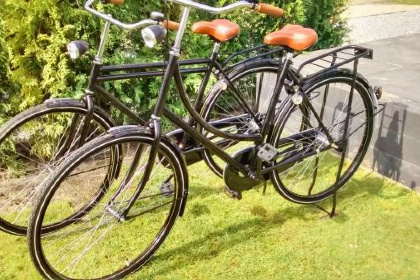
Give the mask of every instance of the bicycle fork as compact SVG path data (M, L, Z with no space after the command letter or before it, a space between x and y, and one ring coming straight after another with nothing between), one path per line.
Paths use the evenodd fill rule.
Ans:
M160 117L152 116L153 125L149 125L154 129L154 141L149 153L146 165L143 167L139 165L141 159L144 152L145 152L144 145L140 144L136 149L132 162L128 171L125 177L119 186L117 190L105 207L105 209L119 221L121 222L125 221L130 210L144 189L149 180L151 174L157 157L161 138ZM114 210L114 202L126 188L128 188L137 172L140 172L143 171L143 175L134 192L127 204L122 211ZM172 178L170 177L166 179L163 185L169 181Z
M145 167L143 176L134 193L131 197L127 205L120 214L112 207L114 201L127 185L125 183L121 184L117 192L113 196L108 204L107 203L106 209L110 214L114 216L120 221L126 221L127 215L137 199L138 199L144 188L148 182L157 157L162 135L161 128L161 120L160 116L164 107L166 97L172 77L176 68L177 61L174 55L171 54L168 65L168 69L165 74L159 96L156 106L149 123L149 127L153 134L154 138L153 144L150 151L147 163ZM133 162L127 175L125 181L129 182L131 178L134 174L140 159L143 149L138 148L136 151Z

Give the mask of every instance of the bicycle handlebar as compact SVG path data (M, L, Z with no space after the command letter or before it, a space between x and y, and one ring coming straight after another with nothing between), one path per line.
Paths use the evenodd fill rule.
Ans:
M224 13L238 9L243 7L253 9L258 12L277 17L280 17L284 14L282 9L268 4L260 3L255 3L248 1L243 0L223 7L218 8L195 2L191 0L168 0L168 2L172 2L180 5L208 12L212 14L219 14ZM130 24L124 23L114 18L110 15L106 15L98 11L91 7L95 0L87 0L84 6L86 10L102 19L118 26L123 29L131 30L150 25L159 24L159 22L155 20L150 19L142 20L136 23ZM175 22L165 20L163 23L163 26L171 30L178 30L179 24ZM124 0L108 0L105 2L120 5L124 4Z
M164 20L159 24L163 27L167 29L175 31L179 29L180 25L178 22L167 20L166 19Z
M280 17L283 16L284 12L283 9L276 7L275 6L263 3L258 3L255 8L255 9L257 12L269 15L276 17Z
M218 8L199 3L189 0L168 0L168 2L172 2L183 6L192 8L205 11L212 14L220 14L234 10L238 9L242 7L253 8L255 7L255 4L247 1L241 1L222 7Z
M103 14L96 10L91 7L95 0L88 0L85 4L85 6L84 6L86 10L102 19L118 26L124 29L131 30L139 28L145 26L149 25L158 24L158 22L154 20L150 19L143 20L133 24L127 24L113 18L111 15L107 15ZM110 0L113 2L122 2L119 0Z
M261 13L277 17L281 17L284 13L282 9L269 4L261 3L255 3L252 1L247 1L245 0L239 1L233 4L218 8L203 4L195 2L191 0L168 0L168 2L172 2L180 5L196 9L205 11L212 14L219 14L235 10L243 7L253 9L258 12Z
M105 0L105 3L108 3L116 5L123 5L125 2L125 0Z

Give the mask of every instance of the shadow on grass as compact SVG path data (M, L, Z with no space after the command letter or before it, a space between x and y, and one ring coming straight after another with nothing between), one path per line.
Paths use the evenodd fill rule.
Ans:
M197 260L206 260L214 258L223 251L227 250L243 242L243 241L256 236L264 229L268 227L261 218L255 218L245 222L234 224L222 229L214 231L201 238L195 240L184 244L178 247L152 257L151 262L156 263L161 267L159 270L155 270L151 273L145 273L145 278L153 279L157 276L169 273L174 269L188 265L195 262ZM219 241L223 238L228 238L228 241ZM176 256L176 260L170 260L172 256ZM207 249L211 245L211 249Z
M222 189L222 187L218 188L212 188L207 186L203 184L198 184L194 182L188 188L188 200L193 199L191 198L198 199L203 199L216 194L220 193ZM221 186L223 185L222 183Z
M374 201L371 201L378 198L388 200L399 198L409 195L409 193L405 188L390 185L387 181L388 179L377 176L373 173L369 172L361 178L354 177L346 184L337 191L337 202L336 215L331 219L338 223L345 223L349 218L344 212L348 205L356 203L369 203ZM332 197L331 197L317 204L329 212L332 208ZM395 188L391 191L385 191L387 184L392 188ZM330 219L329 215L325 214L322 218ZM306 205L306 207L313 207L313 205ZM322 211L314 207L318 211Z
M313 220L317 217L322 218L327 216L323 214L324 213L312 205L292 205L276 213L270 212L261 206L254 206L250 211L254 217L243 222L232 224L224 228L213 231L202 237L193 240L171 249L166 250L152 257L151 263L158 268L139 272L139 276L152 279L160 275L170 273L175 269L195 263L198 260L209 260L217 256L222 252L230 249L269 230L282 227L285 221L296 218L305 221ZM350 204L357 203L369 203L369 200L379 197L382 199L393 199L408 195L408 192L403 188L389 192L383 191L389 184L386 180L371 173L368 173L362 177L358 176L354 177L338 191L338 202L337 207L338 215L331 220L337 223L344 223L350 219L346 214L344 209ZM217 189L206 187L200 184L195 186L195 197L205 197L217 193ZM190 210L190 214L195 217L201 216L203 214L210 214L210 210L205 203L195 204ZM329 210L331 205L331 199L327 199L320 204Z
M264 207L256 206L251 209L251 213L255 216L243 222L230 225L224 228L213 231L202 237L165 251L152 257L148 266L152 263L158 267L158 270L153 269L149 272L145 271L140 271L139 276L149 279L153 279L160 275L164 275L178 268L189 265L199 260L209 260L217 256L224 251L229 250L245 241L256 237L271 229L279 228L288 220L294 218L305 220L310 220L311 214L318 213L317 209L313 208L297 207L293 205L284 209L280 212L270 214ZM200 207L206 207L201 205Z

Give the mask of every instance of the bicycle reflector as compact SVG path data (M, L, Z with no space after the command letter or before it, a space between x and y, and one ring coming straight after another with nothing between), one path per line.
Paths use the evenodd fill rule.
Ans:
M167 33L166 29L160 26L156 25L152 25L142 29L141 33L146 46L150 48L152 48L157 44L161 42L165 39Z
M75 60L76 59L84 54L88 50L89 46L85 41L77 40L79 41L74 41L70 42L67 46L67 49L71 59Z

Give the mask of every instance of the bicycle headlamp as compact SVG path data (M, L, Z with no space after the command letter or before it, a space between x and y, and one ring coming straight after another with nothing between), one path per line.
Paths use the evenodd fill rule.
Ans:
M146 46L150 48L152 48L157 44L161 42L165 39L167 33L166 29L160 26L156 25L152 25L142 29L141 33Z
M79 41L74 41L70 42L67 46L67 48L70 58L74 60L83 55L88 50L89 46L85 41L77 40Z

